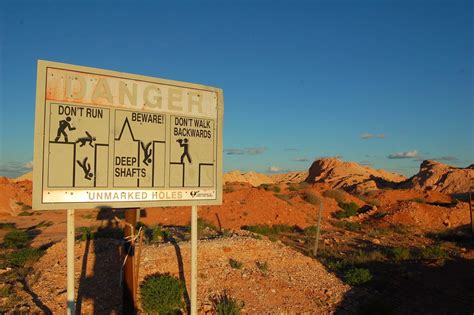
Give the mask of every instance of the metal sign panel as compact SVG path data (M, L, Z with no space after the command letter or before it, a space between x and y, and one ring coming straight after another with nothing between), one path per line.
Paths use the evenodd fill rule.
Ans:
M222 143L223 93L221 89L194 84L45 61L38 61L35 131L33 206L37 209L88 208L102 206L108 206L114 208L222 204Z

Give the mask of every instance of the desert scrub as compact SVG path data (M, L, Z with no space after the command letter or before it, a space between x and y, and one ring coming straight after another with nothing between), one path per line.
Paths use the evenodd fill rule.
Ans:
M30 239L26 231L20 230L12 230L5 235L3 243L3 246L7 248L22 248L27 246L30 240Z
M224 185L223 190L226 193L234 192L235 191L235 187L232 185Z
M426 203L426 199L419 197L418 198L414 198L406 200L409 201L419 203L424 203L422 204Z
M320 205L321 203L321 201L319 197L313 193L309 191L305 191L303 197L304 200L309 203L315 205Z
M79 234L78 237L81 241L84 241L94 239L94 233L91 227L80 227L76 228L76 233Z
M385 212L381 211L383 212L378 212L373 215L373 218L380 219L386 216L387 214L388 216L388 212Z
M243 303L234 298L229 295L224 290L224 293L217 296L212 299L213 311L214 309L215 314L220 315L239 315L243 307Z
M267 273L269 269L268 266L268 262L264 261L256 261L256 265L258 269L264 273Z
M364 268L352 268L347 270L344 274L344 278L345 282L352 286L355 286L364 284L368 282L372 279L372 276L369 270Z
M276 235L280 233L285 233L294 232L296 229L296 227L287 225L285 224L279 224L270 226L265 224L256 224L258 225L244 226L243 225L242 229L255 233L267 236L274 235Z
M448 254L443 250L439 244L431 246L422 249L420 253L421 258L426 259L443 259L448 257Z
M229 264L232 268L237 269L241 269L243 265L241 262L233 259L229 259Z
M32 213L27 211L23 211L19 213L18 212L18 216L31 216L34 214Z
M181 310L183 303L182 298L184 289L182 283L174 277L168 274L155 274L146 278L142 283L140 287L140 295L142 308L145 313L154 314L174 314Z
M10 266L15 267L23 267L28 264L30 264L34 262L43 255L44 252L42 250L33 248L22 248L12 253L7 255L7 262Z
M344 193L340 190L336 189L331 189L333 190L328 190L323 193L323 196L328 198L332 198L336 200L339 203L341 203L345 201Z
M356 215L358 213L359 207L355 202L346 203L342 202L343 203L339 203L339 206L342 210L334 213L334 217L339 218L337 219L346 218Z
M282 200L289 202L289 199L291 199L291 196L289 195L284 194L280 194L276 193L275 195L274 193L274 196Z
M406 248L396 247L389 250L389 257L397 261L406 260L410 258L410 250Z
M362 228L362 224L357 222L341 221L332 221L331 223L335 226L339 228L340 228L352 231L360 231Z
M305 228L304 229L303 231L305 235L312 236L317 234L317 226L309 226ZM321 228L320 230L320 234L324 234L325 233Z

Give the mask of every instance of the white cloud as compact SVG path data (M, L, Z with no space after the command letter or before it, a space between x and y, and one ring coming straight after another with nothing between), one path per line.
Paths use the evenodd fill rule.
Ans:
M411 150L413 151L400 152L388 155L387 158L392 159L399 159L414 158L418 157L418 151L416 150Z
M254 147L252 148L235 148L225 149L224 152L228 155L257 155L265 152L267 148L263 147Z
M0 162L0 176L5 176L11 178L15 178L20 176L28 172L32 171L33 165L33 161L27 162L5 161L7 162Z
M277 166L269 166L267 170L267 171L272 173L281 172L282 170L282 168Z
M290 161L301 162L307 162L311 161L307 158L301 157L299 158L294 158Z
M385 134L374 134L368 133L364 133L360 135L361 138L365 140L370 139L376 138L380 139L384 139L385 138Z

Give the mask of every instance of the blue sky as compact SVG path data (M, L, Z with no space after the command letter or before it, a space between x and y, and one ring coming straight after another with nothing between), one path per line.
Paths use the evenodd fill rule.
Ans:
M343 160L359 162L409 175L416 173L422 159L436 159L453 165L466 166L474 162L473 63L473 1L193 1L38 1L1 1L0 6L0 175L16 176L30 167L33 151L36 61L42 59L217 86L224 90L225 104L224 131L224 169L254 170L262 172L307 169L315 158L325 156L341 156Z

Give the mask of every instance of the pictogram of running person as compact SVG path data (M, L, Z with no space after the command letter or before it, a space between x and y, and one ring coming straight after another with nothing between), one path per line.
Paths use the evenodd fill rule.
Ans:
M180 144L180 147L183 147L184 151L182 155L181 156L181 163L184 163L184 158L187 157L189 163L193 163L191 162L191 158L189 152L189 145L188 140L186 137L184 140L182 139L175 140Z
M77 139L76 143L80 143L80 147L83 147L87 142L91 147L95 147L92 144L93 141L96 141L96 138L91 135L86 131L85 132L87 136L86 137L82 137Z
M141 144L140 142L143 152L144 150L144 156L143 163L147 165L147 166L150 164L147 164L152 162L151 156L152 154L152 150L150 147L152 143L153 142L149 142L146 146L141 140Z
M88 158L89 157L85 157L82 163L78 160L76 160L79 165L82 169L85 175L84 178L88 179L86 180L91 180L93 176L93 173L89 171L91 171L91 167L90 163L87 162Z
M68 142L68 136L65 130L67 129L71 131L75 130L77 128L72 127L70 123L71 121L71 119L68 115L65 120L61 120L59 123L59 126L57 131L57 135L55 139L55 142L58 142L62 134L64 136L65 142Z

